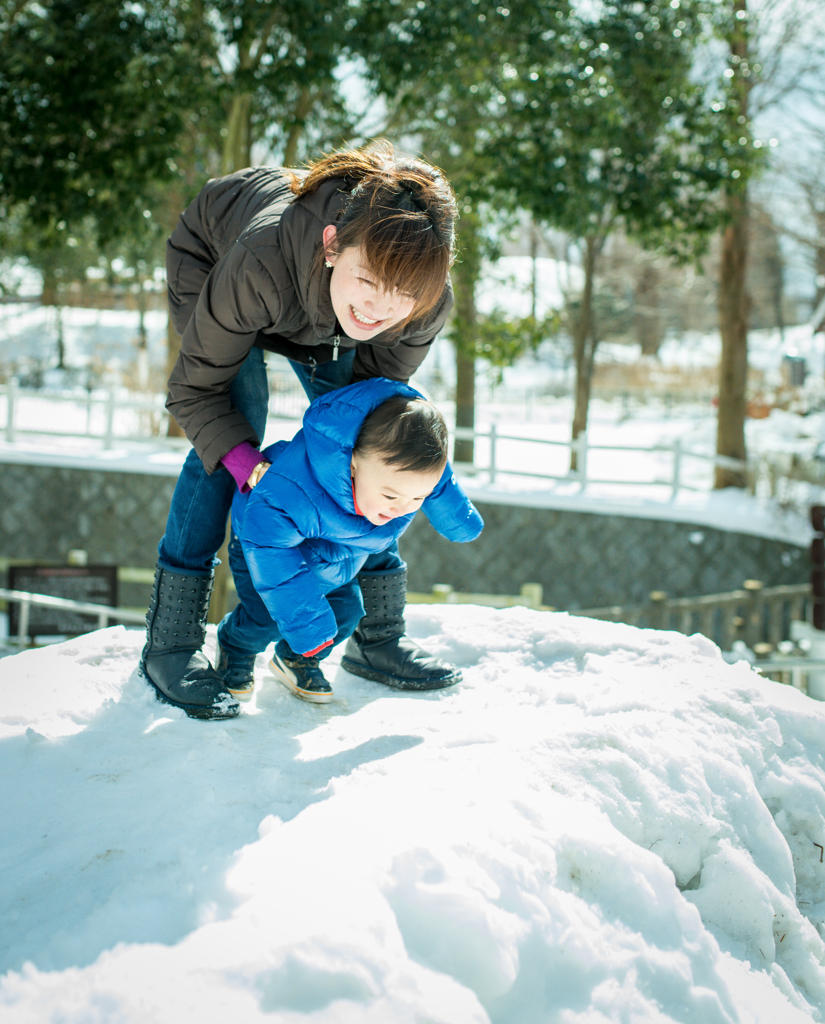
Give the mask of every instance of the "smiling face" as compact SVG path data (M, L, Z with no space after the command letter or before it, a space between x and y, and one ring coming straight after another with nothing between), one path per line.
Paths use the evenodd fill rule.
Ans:
M339 252L334 251L335 228L329 225L323 232L327 260L333 264L330 280L330 296L334 312L344 333L357 341L364 341L405 321L414 310L416 302L414 297L398 291L386 291L368 266L360 248L349 247Z
M357 510L375 526L384 525L395 518L416 512L438 483L444 470L418 472L400 469L385 462L376 454L352 456L351 470Z

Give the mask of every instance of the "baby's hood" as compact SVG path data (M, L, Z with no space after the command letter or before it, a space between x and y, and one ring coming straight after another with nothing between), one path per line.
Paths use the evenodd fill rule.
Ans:
M352 452L365 418L382 403L399 394L411 399L424 397L407 384L383 378L370 379L332 391L315 400L306 411L303 421L303 434L309 461L316 479L333 500L348 512L355 514L350 471Z

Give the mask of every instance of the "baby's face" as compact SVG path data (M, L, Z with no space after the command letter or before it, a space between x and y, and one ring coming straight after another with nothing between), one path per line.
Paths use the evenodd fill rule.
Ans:
M351 471L356 505L358 511L374 525L381 526L400 516L416 512L440 480L443 470L425 473L402 470L388 464L374 454L366 456L352 456Z

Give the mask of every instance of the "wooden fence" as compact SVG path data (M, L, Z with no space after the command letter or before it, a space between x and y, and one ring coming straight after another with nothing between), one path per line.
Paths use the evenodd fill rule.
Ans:
M730 651L736 641L742 641L760 656L766 656L792 637L791 622L805 622L809 619L810 586L806 584L766 587L758 580L745 580L741 589L733 592L695 597L670 598L662 591L653 591L646 604L618 605L570 611L574 615L648 628L674 630L689 635L697 631L712 640L724 651ZM549 611L563 610L544 604L542 584L529 582L522 585L518 594L493 594L458 592L448 585L436 584L430 592L410 592L407 596L408 603L449 604L472 604L500 608L518 606ZM213 591L209 619L217 623L237 599L230 574L223 592L218 587ZM94 605L81 609L124 622L140 623L144 621L145 610ZM0 604L31 597L33 603L59 607L77 603L51 597L0 590ZM118 582L152 585L154 569L118 567ZM0 560L0 571L11 562Z
M791 637L791 621L806 621L811 587L807 584L766 587L758 580L745 580L741 589L727 593L683 598L670 598L662 591L652 592L648 603L643 605L607 607L581 610L574 613L586 617L623 622L644 628L668 629L690 634L698 632L712 640L724 651L730 651L737 640L758 653L767 653Z
M674 630L688 635L698 632L713 640L722 650L730 651L735 641L741 640L750 648L766 654L791 637L791 621L805 621L810 599L809 584L766 587L759 581L745 580L742 589L727 593L685 598L670 598L662 591L653 591L647 604L619 605L571 611L574 615L648 628ZM544 610L558 610L542 603L542 586L536 583L525 583L519 595L491 595L455 592L450 586L436 585L431 593L409 594L408 601L412 603L471 603L503 608L519 605Z

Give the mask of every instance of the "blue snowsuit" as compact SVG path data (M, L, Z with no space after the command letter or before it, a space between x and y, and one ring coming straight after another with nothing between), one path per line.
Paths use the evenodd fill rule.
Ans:
M241 604L221 623L221 645L258 653L274 640L284 639L296 653L313 652L329 641L340 642L352 634L365 611L356 577L370 553L383 551L409 527L415 512L376 527L355 510L350 467L353 449L367 414L397 394L419 399L421 395L408 385L384 378L373 378L328 393L313 401L303 418L303 427L292 440L272 444L261 453L273 464L250 493L236 492L233 502L230 564ZM480 534L484 521L457 483L448 463L434 491L423 502L422 509L436 530L451 541L471 541ZM318 656L324 657L333 648L325 647Z

